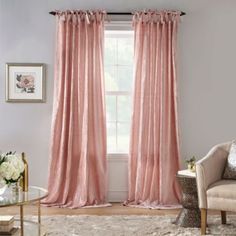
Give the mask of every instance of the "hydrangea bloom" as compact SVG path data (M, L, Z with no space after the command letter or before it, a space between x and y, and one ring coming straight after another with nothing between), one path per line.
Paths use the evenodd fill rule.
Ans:
M3 154L1 155L0 170L0 179L4 179L7 184L10 183L17 182L21 176L24 170L24 164L20 155L9 153L11 154Z

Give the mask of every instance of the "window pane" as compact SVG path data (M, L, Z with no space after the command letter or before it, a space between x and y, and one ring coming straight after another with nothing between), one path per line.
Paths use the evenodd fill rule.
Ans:
M133 82L133 36L130 32L120 31L114 31L110 32L108 30L105 34L104 56L105 55L104 61L105 81L106 103L107 127L107 153L128 153L129 145L130 126L131 114L131 107L132 105L130 93L132 92Z
M105 66L108 65L113 65L117 64L117 39L115 38L110 38L106 37L105 40L105 50L104 54L105 54L104 58L104 62Z
M105 87L106 91L118 91L118 83L116 77L116 67L114 66L106 66L105 69Z
M118 99L117 102L117 111L118 115L117 120L119 121L123 121L130 122L131 118L131 105L132 107L131 100L131 96L124 96L120 95L116 98Z
M116 121L116 96L108 95L106 95L106 116L107 116L106 118L108 122L111 121Z
M121 91L130 91L132 90L133 82L133 71L132 67L128 66L120 66L118 67L117 68L118 85L118 89Z
M130 128L130 124L128 123L118 123L117 128L117 152L120 153L128 153L129 151L129 144Z
M114 122L107 122L107 152L110 153L116 153L116 123Z
M120 38L117 40L118 50L118 56L117 54L118 61L118 65L133 65L133 39L131 38Z

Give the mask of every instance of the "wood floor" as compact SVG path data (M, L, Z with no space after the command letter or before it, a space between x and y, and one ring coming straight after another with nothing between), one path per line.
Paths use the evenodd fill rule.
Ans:
M139 208L127 207L122 205L122 203L112 203L112 207L96 208L91 208L69 209L65 208L49 207L41 207L41 214L46 216L49 215L175 215L177 216L180 211L180 209L165 210L155 210ZM19 207L3 207L5 208L0 208L0 215L18 215L19 213ZM37 215L37 210L38 210L36 205L32 205L30 206L25 206L24 208L25 214L32 215ZM220 215L220 212L216 211L209 211L208 213L211 215ZM231 214L236 214L234 213L228 213Z
M41 211L42 215L177 215L180 210L179 209L169 210L157 210L145 209L129 207L123 206L122 203L113 203L111 207L97 208L67 209L63 208L49 207L41 207ZM0 215L12 215L19 214L19 207L9 207L5 208L0 208ZM37 206L25 206L24 209L26 214L35 215L37 214Z

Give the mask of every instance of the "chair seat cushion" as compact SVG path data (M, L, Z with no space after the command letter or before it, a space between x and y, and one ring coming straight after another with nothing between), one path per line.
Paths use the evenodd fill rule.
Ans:
M236 211L236 180L221 180L216 182L209 187L207 191L207 200L208 208L211 209L215 209L227 211Z

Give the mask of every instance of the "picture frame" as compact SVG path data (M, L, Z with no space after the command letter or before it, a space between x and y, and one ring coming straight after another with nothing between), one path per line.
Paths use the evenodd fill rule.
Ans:
M23 102L27 103L36 102L36 103L45 102L46 97L45 74L45 64L41 63L6 63L6 102Z

